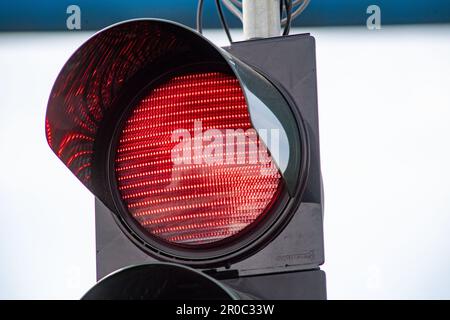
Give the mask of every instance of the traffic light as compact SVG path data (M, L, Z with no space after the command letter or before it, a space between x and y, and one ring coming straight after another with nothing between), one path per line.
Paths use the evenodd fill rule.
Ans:
M64 66L55 82L49 99L45 124L47 141L54 152L72 172L96 196L97 278L101 279L118 269L127 268L106 278L86 296L93 298L117 297L118 287L125 283L158 286L157 278L171 277L172 289L158 296L149 294L148 298L168 298L181 281L188 281L195 292L198 286L230 297L283 298L321 298L325 297L324 274L318 268L323 262L323 201L320 163L314 38L307 34L237 42L226 48L218 48L201 35L181 25L163 20L139 19L116 24L95 34L75 52ZM297 287L313 279L319 289L306 293ZM283 291L271 289L283 285ZM127 298L134 297L127 288Z

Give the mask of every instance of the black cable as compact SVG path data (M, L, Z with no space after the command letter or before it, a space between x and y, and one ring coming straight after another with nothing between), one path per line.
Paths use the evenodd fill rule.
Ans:
M228 25L225 19L221 5L220 0L216 0L216 5L218 13L220 17L221 23L224 30L225 31L227 36L230 43L231 44L233 43L231 35L229 29Z
M292 9L292 0L283 0L286 12L286 24L283 33L284 37L286 35L289 35L291 25Z
M280 14L282 19L283 9L286 11L286 23L283 32L283 36L289 35L290 30L292 21L292 12L293 0L281 0L280 3ZM215 0L218 13L221 23L222 27L224 30L231 45L233 43L229 28L225 18L221 4L221 0ZM196 28L198 32L202 34L202 22L203 8L204 0L198 0L197 12L196 23Z
M283 16L284 4L284 0L282 1L280 1L280 20L282 20Z
M199 33L202 34L202 24L203 6L204 0L198 0L197 12L196 21L196 28Z
M227 36L230 43L231 44L233 43L229 29L228 25L225 19L224 15L220 2L220 0L216 0L216 5L217 9L220 19L222 27L225 31ZM196 28L199 33L202 34L202 24L203 6L204 0L198 0L197 12L196 23Z

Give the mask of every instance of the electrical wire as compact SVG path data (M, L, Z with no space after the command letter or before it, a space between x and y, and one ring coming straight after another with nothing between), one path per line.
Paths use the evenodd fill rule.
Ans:
M284 27L283 35L288 35L291 27L292 21L296 18L308 7L310 0L280 0L280 6L281 26ZM222 27L224 30L230 43L233 43L229 28L225 18L221 4L221 2L225 5L228 10L239 19L243 22L243 16L241 10L238 8L242 8L242 1L238 0L215 0L218 14L221 22ZM203 29L203 10L204 0L198 0L196 23L196 28L199 33L202 33ZM287 13L283 19L283 12Z
M294 0L292 1L291 12L292 10L291 18L291 22L301 14L308 6L310 2L310 0ZM242 15L241 10L240 12L239 8L242 8L242 1L238 0L221 0L228 9L230 4L233 5L234 3L233 9L230 9L231 12L242 21L241 17ZM286 17L281 20L283 28L285 26L287 21L287 17ZM280 9L283 10L283 4L284 0L280 0ZM253 0L256 1L258 0Z
M303 0L300 6L293 12L292 17L293 19L301 14L308 6L310 2L310 0ZM297 4L301 3L300 2L300 0L297 0L296 3Z
M221 23L222 27L224 30L231 45L233 43L229 28L224 15L221 5L220 0L215 0L216 4L217 10ZM203 28L202 24L203 8L204 0L198 0L197 11L196 24L196 28L199 33L202 34Z
M237 6L241 8L242 6L242 2L238 0L228 0Z
M217 10L219 14L220 20L223 28L227 36L230 43L231 44L233 43L231 35L229 29L228 25L224 16L223 11L221 5L221 0L215 0L216 4Z
M222 2L228 9L233 14L242 21L243 19L242 13L238 7L236 6L242 7L242 4L237 0L222 0Z
M301 14L308 6L310 2L310 0L294 0L292 6L293 9L296 5L301 4L292 12L291 17L291 22ZM285 26L287 22L287 18L283 18L280 25Z
M199 33L202 34L202 22L203 10L203 6L204 0L198 0L197 10L196 23L196 28Z
M289 35L291 25L292 11L292 0L283 0L286 13L286 22L283 33L284 36Z

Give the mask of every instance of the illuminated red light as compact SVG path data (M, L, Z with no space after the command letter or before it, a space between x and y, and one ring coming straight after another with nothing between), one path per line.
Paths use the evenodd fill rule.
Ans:
M276 199L281 188L281 176L262 143L258 143L258 153L264 153L268 162L219 162L209 163L201 152L199 157L194 143L190 155L191 162L175 164L173 160L173 150L180 141L174 141L172 135L176 130L185 129L193 138L196 132L195 123L201 123L203 132L212 129L227 135L227 130L241 130L251 133L252 126L244 95L237 79L232 76L217 72L195 73L174 77L153 89L134 107L122 130L117 148L115 162L115 172L120 195L130 215L150 234L172 243L192 245L217 242L236 234L253 224L267 213ZM223 159L236 159L239 148L225 139L216 146L223 147ZM244 139L245 158L248 160L252 152L249 139Z

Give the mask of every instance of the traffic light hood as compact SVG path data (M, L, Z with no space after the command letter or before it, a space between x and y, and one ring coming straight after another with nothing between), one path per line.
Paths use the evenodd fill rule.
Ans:
M186 68L205 70L214 69L235 76L238 80L245 97L253 125L257 131L262 127L280 130L280 156L275 160L287 184L289 192L294 196L296 187L307 177L304 173L308 165L307 138L300 118L295 119L289 106L289 98L282 95L274 85L258 72L215 45L198 33L177 23L153 19L139 19L124 22L111 26L97 33L84 43L68 60L57 77L49 98L45 124L47 141L53 151L70 170L91 192L111 209L116 210L110 195L110 184L108 180L109 160L112 136L119 119L130 102L152 83L169 73Z
M182 265L166 263L154 263L127 267L117 271L107 276L99 282L83 296L82 300L229 300L250 299L250 295L238 292L207 275L194 269Z

